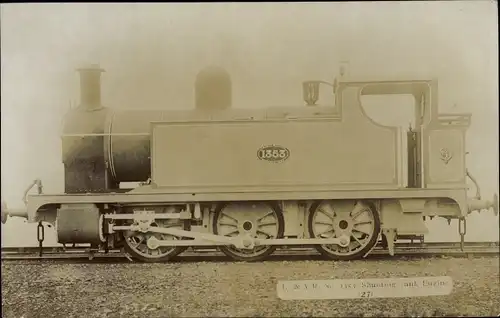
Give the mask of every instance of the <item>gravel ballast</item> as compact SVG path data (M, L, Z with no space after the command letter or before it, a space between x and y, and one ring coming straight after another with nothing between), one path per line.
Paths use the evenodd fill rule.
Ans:
M271 261L259 263L205 262L186 262L159 264L136 264L132 263L110 264L2 263L2 318L55 317L274 317L330 317L377 316L381 317L436 316L496 316L500 314L499 257L485 257L472 259L450 258L430 258L403 260L373 260L349 262L314 261ZM331 300L282 300L277 297L276 288L278 280L307 280L406 277L420 277L425 276L452 276L454 288L450 295L429 297L407 298Z

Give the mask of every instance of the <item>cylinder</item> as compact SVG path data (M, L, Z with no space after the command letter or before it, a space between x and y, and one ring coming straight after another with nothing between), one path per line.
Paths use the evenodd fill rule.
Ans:
M80 205L75 204L67 206L63 206L57 210L57 242L63 244L82 243L99 244L104 242L104 238L102 232L102 221L99 209L95 205L87 204L82 204Z

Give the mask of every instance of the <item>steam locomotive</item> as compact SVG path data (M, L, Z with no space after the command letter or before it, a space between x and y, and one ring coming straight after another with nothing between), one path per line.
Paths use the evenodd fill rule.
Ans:
M467 178L474 180L466 168L465 135L471 120L471 114L438 114L438 80L358 81L341 76L332 84L321 81L303 82L304 106L257 109L232 109L232 81L225 69L209 66L197 75L195 83L195 110L113 110L101 104L101 67L94 65L80 70L81 103L66 115L62 138L62 161L64 165L65 194L43 194L41 180L34 180L39 194L25 195L26 210L10 210L2 203L2 223L6 222L8 215L28 218L29 222L49 222L56 226L58 243L88 243L97 248L124 248L133 259L144 262L168 261L190 247L215 246L232 259L243 261L262 261L280 246L311 246L333 261L364 258L381 240L390 255L394 255L394 242L400 239L420 237L428 233L424 218L435 216L459 220L461 227L470 212L491 208L498 215L498 198L496 193L491 201L483 200L479 192L474 198L467 195ZM404 133L401 128L381 125L368 118L360 103L360 95L409 94L415 98L415 127ZM330 85L336 104L328 106L317 105L321 84ZM119 186L127 182L139 182L139 187L125 190Z

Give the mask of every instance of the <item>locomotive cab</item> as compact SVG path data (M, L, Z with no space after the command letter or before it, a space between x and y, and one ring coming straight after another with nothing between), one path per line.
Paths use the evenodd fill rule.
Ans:
M407 181L406 188L435 189L467 189L467 176L478 188L475 180L466 168L466 133L471 123L472 113L438 113L438 82L436 78L430 80L371 81L373 82L348 80L341 81L340 87L359 86L359 95L411 94L414 98L414 128L410 127L406 134L407 142ZM479 192L474 199L469 200L469 205L474 205L477 199L481 197ZM484 201L485 206L492 206L492 202ZM496 195L493 201L497 202Z
M395 127L381 125L370 118L366 113L361 105L361 97L368 95L411 95L414 99L414 127L410 127L404 136L397 136L397 140L392 140L398 149L397 170L397 182L400 187L411 188L466 188L465 134L470 124L471 114L438 114L438 83L436 79L425 80L371 81L350 79L343 76L334 81L333 88L336 98L335 108L339 117L354 124L368 120L374 125L390 129ZM321 81L309 81L303 83L304 99L308 106L316 105L319 93L319 84L329 84ZM403 147L401 138L406 138L406 151Z

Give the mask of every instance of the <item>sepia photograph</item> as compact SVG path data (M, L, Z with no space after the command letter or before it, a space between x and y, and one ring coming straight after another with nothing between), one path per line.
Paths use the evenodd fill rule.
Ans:
M11 3L1 5L1 264L2 318L67 317L493 317L500 316L499 125L498 5L494 0L469 1L402 1L150 3Z

